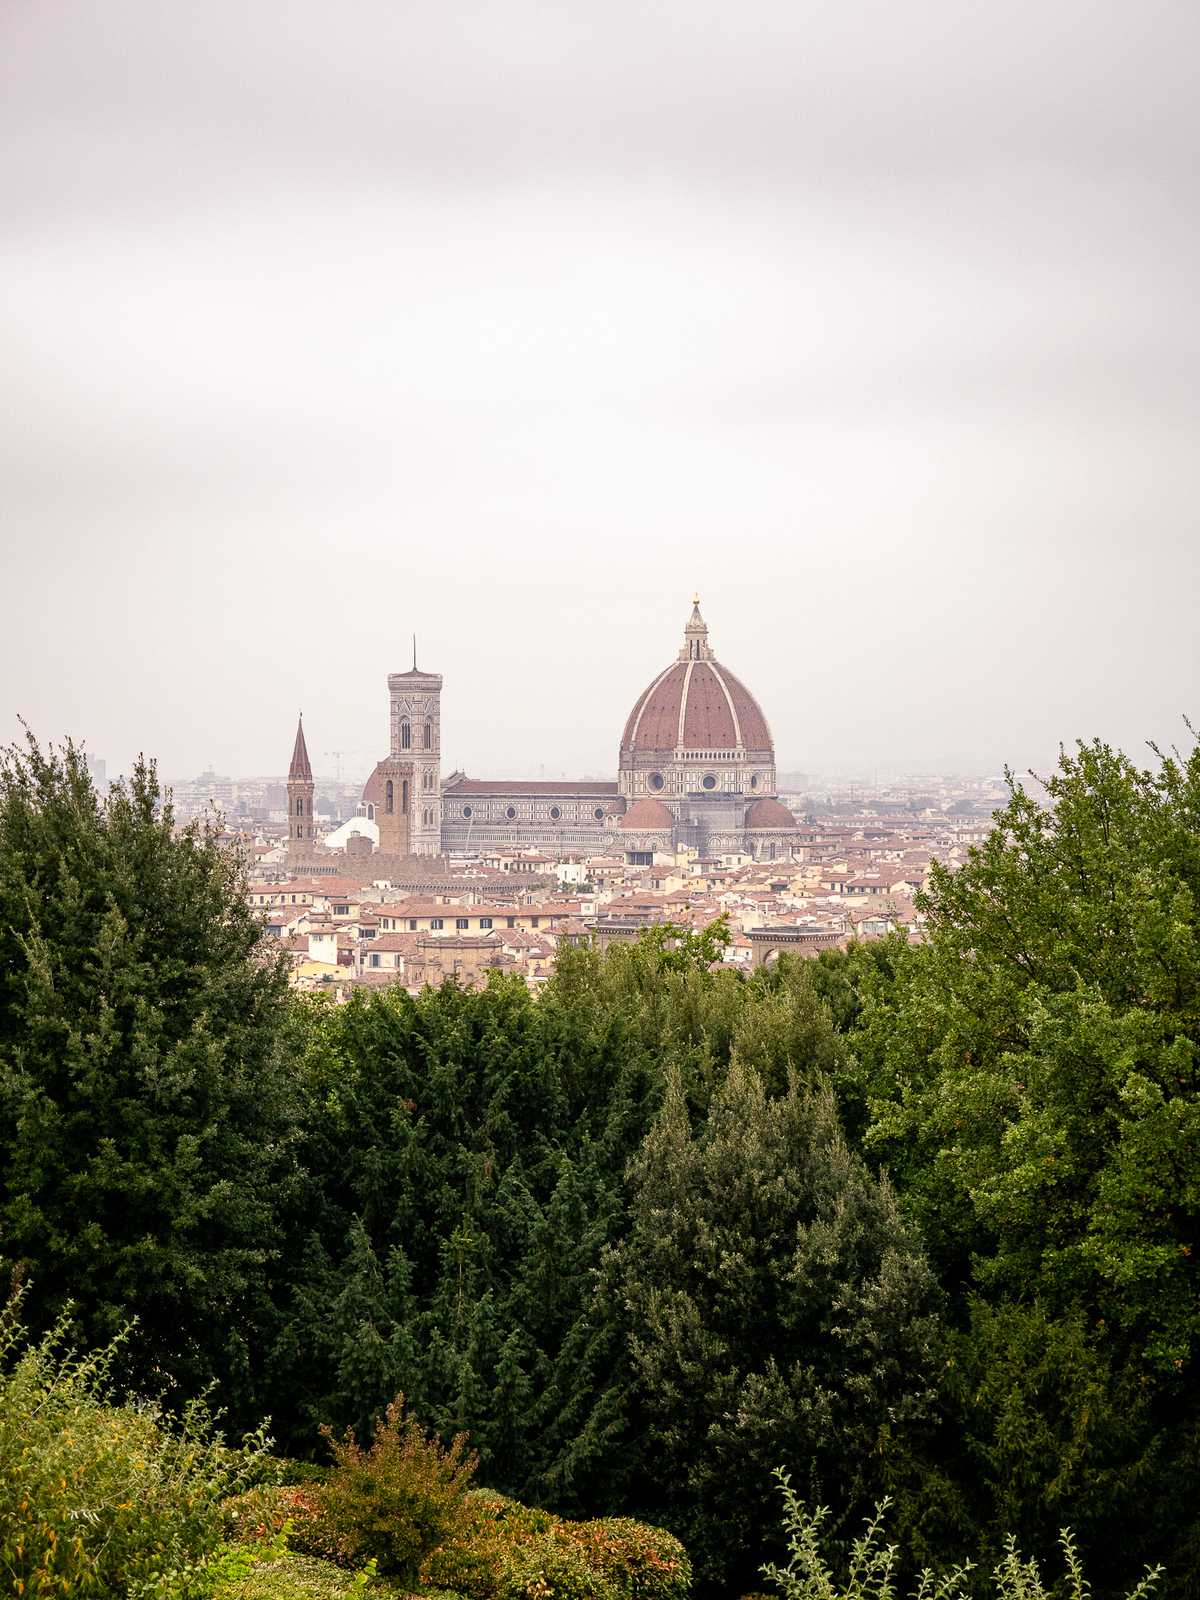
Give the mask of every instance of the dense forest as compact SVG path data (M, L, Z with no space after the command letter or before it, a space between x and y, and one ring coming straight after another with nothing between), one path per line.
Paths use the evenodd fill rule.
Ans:
M134 1318L138 1333L114 1352L112 1382L177 1410L207 1392L235 1432L262 1422L291 1457L318 1457L322 1423L365 1437L395 1395L444 1439L468 1433L482 1484L567 1517L625 1514L663 1526L684 1542L701 1589L728 1594L761 1588L760 1565L782 1557L778 1467L844 1548L880 1500L904 1568L1000 1560L1007 1535L1052 1567L1060 1528L1072 1528L1098 1595L1121 1592L1150 1564L1164 1563L1163 1595L1200 1591L1194 1487L1200 1467L1200 1085L1200 753L1157 755L1146 770L1098 742L1065 753L1043 785L1016 783L991 835L957 874L933 868L924 941L886 940L742 975L712 967L720 936L658 930L631 948L562 950L554 977L535 997L517 980L357 996L343 1007L295 995L244 899L239 867L202 826L177 830L149 765L100 803L77 750L45 751L33 741L7 754L0 780L0 1251L35 1333L63 1317L82 1348L103 1346Z

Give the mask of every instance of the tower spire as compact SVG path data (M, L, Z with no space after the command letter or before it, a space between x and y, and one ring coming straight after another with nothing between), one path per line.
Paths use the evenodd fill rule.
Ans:
M289 781L299 780L310 782L313 776L303 730L302 712L300 711L289 773Z
M417 652L416 635L415 631L412 637L413 651L413 672L417 671Z

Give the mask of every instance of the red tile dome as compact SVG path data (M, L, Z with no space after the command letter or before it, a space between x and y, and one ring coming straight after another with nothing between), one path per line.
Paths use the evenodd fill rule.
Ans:
M798 824L793 813L777 799L765 797L758 800L751 806L746 819L746 828L751 829L761 829L796 828Z
M621 819L617 826L622 830L645 831L670 831L674 824L674 818L668 807L662 802L648 795L637 800Z
M769 753L774 749L765 716L749 690L716 659L707 642L707 629L696 605L685 633L685 642L679 658L654 679L638 699L630 713L621 741L622 755L638 752L667 752L679 748L697 751L742 750Z

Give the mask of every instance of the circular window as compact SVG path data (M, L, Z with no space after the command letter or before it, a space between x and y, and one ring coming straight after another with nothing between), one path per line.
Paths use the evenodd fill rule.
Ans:
M516 807L510 806L506 808L505 816L510 820L516 818Z
M462 814L464 818L470 818L472 815L472 808L469 804L462 807Z
M550 810L550 818L556 821L561 819L561 809L557 806L553 806Z
M597 820L602 820L604 816L604 809L601 807L596 807L594 811L594 818Z
M655 791L661 791L665 783L664 777L661 773L655 772L649 778L649 787Z
M757 774L752 774L750 780L750 785L751 789L757 789L759 780Z
M715 776L711 774L706 774L702 780L702 787L706 790L712 790L716 788L717 780Z

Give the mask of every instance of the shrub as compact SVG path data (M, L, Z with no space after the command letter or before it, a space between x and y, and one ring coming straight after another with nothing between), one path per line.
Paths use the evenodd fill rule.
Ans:
M325 1483L305 1488L315 1507L314 1523L299 1536L325 1544L337 1560L352 1562L374 1557L380 1574L411 1586L418 1581L422 1564L434 1550L463 1535L468 1526L466 1496L477 1458L467 1451L465 1434L457 1436L448 1447L405 1414L402 1395L390 1404L369 1449L362 1449L351 1430L340 1442L327 1427L322 1430L333 1454L333 1467Z
M830 1513L822 1506L810 1512L793 1492L785 1472L775 1473L785 1501L784 1527L789 1555L785 1567L772 1564L760 1568L764 1576L778 1587L785 1600L894 1600L898 1596L897 1547L883 1542L882 1526L888 1500L880 1502L861 1536L852 1543L846 1577L839 1582L822 1555L822 1533ZM1006 1542L1006 1555L992 1573L994 1600L1050 1600L1051 1593L1060 1600L1089 1600L1090 1591L1070 1530L1063 1530L1059 1538L1066 1569L1064 1581L1047 1590L1036 1562L1022 1559L1011 1535ZM914 1600L978 1600L982 1591L969 1577L976 1567L969 1561L940 1576L924 1570L911 1594ZM1129 1593L1126 1600L1148 1600L1162 1569L1154 1568Z
M476 1529L500 1529L506 1538L512 1539L548 1533L555 1527L557 1520L553 1514L543 1509L531 1506L493 1490L477 1489L470 1492L466 1503L472 1527Z
M225 1500L222 1506L224 1532L227 1539L242 1543L255 1543L270 1540L290 1524L294 1533L290 1542L297 1548L307 1548L306 1529L318 1520L317 1508L311 1492L297 1486L263 1483L252 1487Z
M625 1600L683 1600L690 1586L691 1566L680 1542L662 1530L625 1518L586 1522L566 1522L539 1508L530 1507L490 1491L474 1491L467 1500L467 1528L456 1539L434 1551L422 1572L425 1581L473 1600Z
M561 1534L573 1543L589 1566L606 1577L622 1600L683 1600L691 1585L691 1564L681 1542L664 1530L627 1518L608 1518L592 1521L560 1524Z
M497 1600L514 1547L552 1536L557 1524L552 1514L490 1490L472 1490L466 1498L463 1523L452 1538L432 1549L422 1569L422 1588L453 1592L467 1600Z
M257 1471L266 1449L261 1438L243 1454L225 1449L202 1402L190 1403L179 1421L169 1423L153 1404L107 1404L106 1379L117 1345L83 1358L63 1348L62 1324L36 1344L27 1344L14 1302L0 1326L0 1585L6 1593L45 1596L94 1593L160 1600L201 1600L221 1577L222 1499L243 1486L243 1471Z
M534 1536L513 1545L504 1553L496 1575L495 1600L616 1600L619 1592L606 1575L589 1564L582 1552L573 1542L559 1536L556 1532Z

